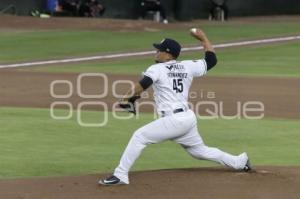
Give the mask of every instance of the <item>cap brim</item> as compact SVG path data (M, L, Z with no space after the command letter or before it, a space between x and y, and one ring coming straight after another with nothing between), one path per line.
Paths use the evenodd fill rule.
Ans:
M159 44L155 43L153 44L154 48L155 48L161 51L162 51L166 50Z

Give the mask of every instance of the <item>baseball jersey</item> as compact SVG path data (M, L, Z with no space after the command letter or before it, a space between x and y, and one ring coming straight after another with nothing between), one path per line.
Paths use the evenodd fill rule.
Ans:
M168 62L155 64L149 67L143 74L151 78L153 82L154 97L156 105L157 112L159 113L162 111L167 112L171 112L177 109L182 108L186 110L188 109L188 100L189 90L192 83L193 78L196 77L205 75L207 70L207 66L204 58L199 60L192 60L180 61L172 60Z

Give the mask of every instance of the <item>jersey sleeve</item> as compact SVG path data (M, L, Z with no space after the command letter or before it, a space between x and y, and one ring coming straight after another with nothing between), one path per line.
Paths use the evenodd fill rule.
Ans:
M203 59L198 60L188 61L188 64L193 75L193 76L197 77L205 75L207 71L207 65L205 60Z
M157 65L153 65L149 67L143 74L144 75L150 77L154 83L155 82L158 81L160 73L160 71L158 69Z

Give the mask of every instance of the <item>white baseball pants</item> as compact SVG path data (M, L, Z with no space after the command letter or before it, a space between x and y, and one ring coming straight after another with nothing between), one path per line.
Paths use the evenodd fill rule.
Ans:
M145 147L149 144L156 144L168 140L172 140L182 145L189 154L195 158L213 161L238 170L243 169L246 164L248 158L246 153L236 156L224 152L216 148L206 146L198 132L197 125L197 120L193 111L190 110L174 114L164 117L158 119L138 129L134 134L130 140L121 158L119 165L118 165L113 174L126 184L129 184L128 172Z

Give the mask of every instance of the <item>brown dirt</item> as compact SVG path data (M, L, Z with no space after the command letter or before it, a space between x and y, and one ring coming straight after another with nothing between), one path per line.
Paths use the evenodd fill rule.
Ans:
M121 199L132 198L137 199L141 198L146 199L207 199L232 199L236 198L249 199L280 199L284 198L293 199L298 199L300 196L299 186L300 180L300 167L259 167L257 173L250 173L238 172L222 168L205 168L164 170L140 172L133 172L131 175L131 184L118 186L108 187L100 186L96 183L99 178L104 176L93 175L73 177L61 177L41 178L18 180L4 180L0 181L0 198L7 199L65 199L69 198L76 199Z
M236 115L239 101L242 105L247 101L260 101L264 103L265 107L265 117L274 118L285 118L300 119L300 109L299 105L300 97L300 93L296 92L300 83L300 78L242 77L215 77L207 76L207 77L195 79L191 90L195 95L191 96L190 101L194 104L200 101L213 101L218 103L223 102L224 111L224 115L229 116ZM79 74L61 73L27 72L20 71L1 70L0 77L0 106L25 107L38 107L49 108L54 101L66 101L71 102L75 108L78 103L86 100L79 97L76 93L76 79ZM50 85L53 80L70 80L74 86L74 94L68 99L57 100L50 96ZM135 81L140 78L135 75L111 75L108 75L108 96L100 100L107 103L110 111L117 99L112 95L112 83L117 80L130 80ZM104 90L103 82L97 78L84 79L82 89L85 94L95 94L100 93ZM128 84L117 86L117 94L124 94L129 87ZM55 88L56 94L64 94L68 92L67 86L60 86ZM216 110L210 105L200 107L200 115L207 115L206 107L213 111ZM153 107L144 105L140 110L142 112L153 112ZM145 97L141 102L146 101L152 101L152 90L149 90L149 97ZM86 109L99 110L96 106L91 106ZM99 101L99 99L88 99L88 101ZM215 99L210 99L212 91Z

